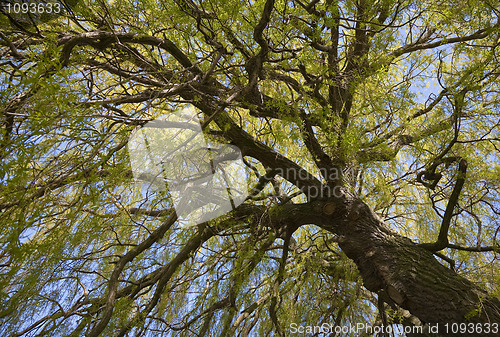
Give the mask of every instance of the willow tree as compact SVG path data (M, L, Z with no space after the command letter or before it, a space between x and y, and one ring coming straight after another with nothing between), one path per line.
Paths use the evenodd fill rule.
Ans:
M72 8L65 6L59 16L41 17L9 13L4 2L1 20L1 106L0 287L2 335L57 336L202 336L293 335L299 328L327 323L340 327L357 324L440 327L440 335L498 336L494 323L500 323L498 244L500 205L500 115L498 98L500 7L487 1L346 0L238 1L187 0L167 1L82 1ZM135 185L126 144L132 132L149 122L184 108L197 113L206 136L219 143L238 146L249 172L249 198L233 211L192 227L179 226L169 191L143 191ZM445 323L474 323L465 332Z

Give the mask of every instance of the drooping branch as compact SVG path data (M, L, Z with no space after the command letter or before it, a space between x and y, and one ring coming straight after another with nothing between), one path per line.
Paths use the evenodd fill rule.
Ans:
M283 281L285 276L285 269L288 257L289 252L290 240L293 233L292 227L286 227L285 228L285 236L283 246L282 256L281 258L277 276L274 284L272 290L271 302L269 308L269 313L274 326L277 332L280 337L284 337L285 336L281 325L278 319L277 314L277 306L279 294L279 287Z
M95 337L99 336L108 324L111 318L114 308L117 292L119 282L118 279L126 265L143 252L154 244L154 243L162 238L170 227L174 224L177 219L177 214L173 214L159 227L145 240L122 256L117 262L108 282L107 295L105 307L102 317L89 333L87 337Z
M433 243L426 243L419 245L424 248L433 252L441 250L447 247L449 243L448 238L448 233L451 221L455 207L458 203L459 199L459 196L465 182L467 166L467 161L462 158L457 158L458 162L458 173L456 182L451 195L449 199L441 225L440 230L437 241Z
M433 42L426 42L431 39L431 35L427 35L421 39L413 43L399 48L392 53L392 56L395 58L400 56L404 54L410 53L416 51L431 49L441 46L454 43L465 42L482 39L486 37L492 33L500 26L500 22L498 22L492 26L480 29L473 33L469 35L446 38Z

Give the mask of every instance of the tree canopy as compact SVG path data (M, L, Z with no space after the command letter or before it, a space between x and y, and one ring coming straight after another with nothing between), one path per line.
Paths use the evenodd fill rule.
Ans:
M298 332L297 327L329 325L340 327L362 323L372 326L429 327L439 323L439 336L497 336L500 332L500 271L498 262L500 222L500 118L499 82L500 8L495 1L339 0L241 0L107 1L84 0L63 4L60 15L41 18L9 12L4 1L0 17L1 62L0 109L0 334L7 336L288 336ZM130 135L151 121L182 110L197 114L207 140L238 147L248 172L249 197L231 212L189 228L179 224L169 190L142 190L134 178L127 146ZM451 330L450 323L472 323L467 330ZM427 332L413 333L407 330L406 336L423 336Z

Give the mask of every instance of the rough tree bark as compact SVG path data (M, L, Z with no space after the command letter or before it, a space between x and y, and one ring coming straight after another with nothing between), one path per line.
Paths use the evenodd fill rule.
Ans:
M393 231L361 200L355 196L347 194L344 199L330 199L326 201L317 201L299 206L308 212L312 222L334 234L339 236L339 246L357 265L367 289L378 294L387 302L405 309L420 319L422 323L428 323L439 327L439 334L443 336L457 336L445 327L445 323L500 323L500 299L491 296L472 282L459 275L436 260L431 252ZM497 336L491 333L466 333L461 336Z

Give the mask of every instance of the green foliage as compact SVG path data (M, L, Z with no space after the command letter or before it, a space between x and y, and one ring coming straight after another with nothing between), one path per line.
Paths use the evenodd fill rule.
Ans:
M326 160L342 178L343 189L359 196L397 232L416 242L435 242L439 233L442 219L458 175L457 162L440 163L436 170L443 175L432 190L416 178L443 156L467 159L466 180L447 235L451 243L461 247L488 247L483 253L447 248L441 252L456 261L457 271L494 294L499 294L498 219L500 212L500 184L498 73L498 9L482 1L312 1L275 1L267 23L265 17L266 1L87 1L55 20L19 29L0 14L2 71L0 75L0 334L71 336L88 335L105 316L107 299L113 309L101 335L189 336L194 335L268 335L287 330L291 323L310 325L377 322L375 295L366 290L354 262L342 252L333 233L308 223L296 227L289 247L283 247L287 231L301 216L291 217L284 207L309 201L299 190L300 181L278 176L237 211L187 230L171 219L172 203L169 192L152 192L134 183L126 145L133 130L158 117L183 108L194 109L203 121L212 118L204 130L211 140L239 144L252 166L249 186L255 186L271 165L290 165L306 170L323 183L334 183L322 174ZM111 299L112 275L124 257L140 248L140 252L124 264L116 283L116 298ZM164 225L167 229L147 247L140 246ZM259 40L257 25L266 23ZM480 307L466 318L480 314ZM289 255L282 267L284 250Z

